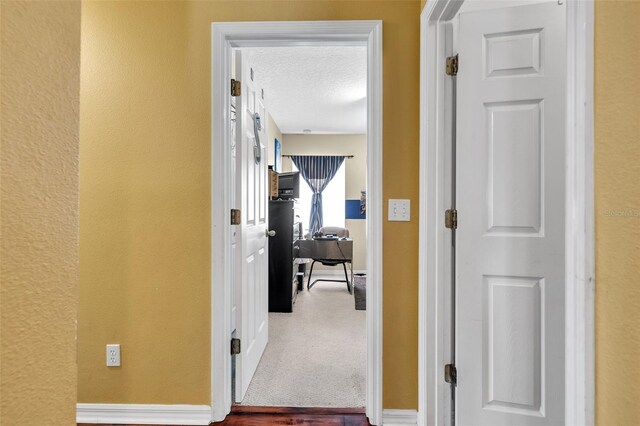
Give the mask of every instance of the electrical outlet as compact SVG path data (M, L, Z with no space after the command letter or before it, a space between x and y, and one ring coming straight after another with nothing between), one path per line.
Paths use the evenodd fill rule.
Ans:
M118 367L121 365L120 346L119 344L106 344L106 355L107 359L106 363L107 367Z
M406 199L389 199L388 218L389 221L410 221L410 200Z

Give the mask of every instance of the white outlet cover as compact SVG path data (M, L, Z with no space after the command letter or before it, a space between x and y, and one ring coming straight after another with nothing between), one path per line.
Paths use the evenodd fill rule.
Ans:
M119 344L106 344L106 363L107 367L118 367L121 365L120 346Z
M410 221L410 199L389 199L388 210L388 221Z

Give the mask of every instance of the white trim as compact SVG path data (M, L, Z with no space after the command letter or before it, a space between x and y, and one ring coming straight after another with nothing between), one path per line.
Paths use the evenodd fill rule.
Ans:
M421 15L420 62L421 66L420 111L420 185L419 270L419 396L418 419L420 425L443 425L448 423L449 416L445 416L445 402L451 400L449 386L444 383L442 376L449 342L445 342L447 321L446 314L445 283L449 282L450 251L445 248L450 247L449 236L444 227L444 211L450 207L446 205L448 195L445 189L450 187L449 170L445 165L447 156L445 121L444 109L445 87L444 58L451 53L446 51L446 27L440 23L451 20L463 2L456 0L434 0L427 3Z
M213 25L212 30L212 91L211 95L212 109L211 121L212 125L212 160L211 211L212 215L211 232L212 255L211 262L211 358L211 381L212 421L222 421L231 409L231 361L227 343L230 326L230 295L232 266L230 226L230 202L229 195L231 167L226 159L230 159L230 147L225 143L214 143L214 141L228 141L230 132L227 124L230 120L230 113L226 96L215 96L215 92L224 93L227 83L231 61L229 49L221 27Z
M383 409L383 420L382 424L385 426L404 425L417 425L417 411L409 409Z
M567 92L566 119L567 123L566 224L566 323L565 327L566 343L565 365L566 371L565 381L566 405L565 420L567 425L583 425L590 426L594 424L595 377L594 314L595 267L594 245L595 241L594 218L594 165L593 161L594 139L593 133L594 35L594 1L569 0L567 4Z
M124 424L153 424L158 425L162 424L171 425L209 425L211 416L211 407L204 405L168 405L146 404L101 404L77 403L76 423Z
M382 197L383 179L383 103L383 54L382 21L372 21L367 38L367 181L366 185L367 197L367 267L368 271L366 293L367 348L366 399L366 414L371 424L381 424L382 418L383 323L383 254L383 201Z
M228 85L230 69L230 47L324 45L362 45L368 48L368 81L367 104L368 122L367 145L367 263L368 267L367 306L367 395L366 412L371 424L379 424L382 419L382 221L383 214L382 205L382 21L290 21L277 22L212 23L212 176L211 195L212 217L211 326L211 351L212 355L211 380L212 421L222 421L231 408L231 359L228 348L231 303L230 299L231 255L230 251L229 206L230 167L226 159L230 158L229 145L219 141L228 141L229 105Z
M569 0L567 4L567 101L566 282L567 320L566 325L566 425L594 425L594 242L593 166L593 48L594 9L593 1ZM446 95L443 60L446 55L445 30L444 23L454 17L464 0L430 0L421 13L420 153L419 328L419 400L418 419L420 425L443 425L448 423L448 416L444 416L445 399L450 398L442 379L442 371L448 346L446 328L449 321L445 313L447 302L445 288L449 250L445 249L447 239L443 225L447 182L447 172L444 160L448 142L444 129L445 118L442 107Z

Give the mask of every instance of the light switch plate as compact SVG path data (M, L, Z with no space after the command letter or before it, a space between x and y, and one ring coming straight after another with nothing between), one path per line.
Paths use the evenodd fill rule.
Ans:
M389 199L389 203L388 218L389 221L410 221L410 199Z

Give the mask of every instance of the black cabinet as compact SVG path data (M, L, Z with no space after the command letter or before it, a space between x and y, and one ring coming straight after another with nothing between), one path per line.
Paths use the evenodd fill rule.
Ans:
M298 289L297 277L298 265L295 258L294 247L295 240L299 237L294 231L294 200L270 200L269 205L269 230L275 231L275 235L269 238L269 312L292 312Z

